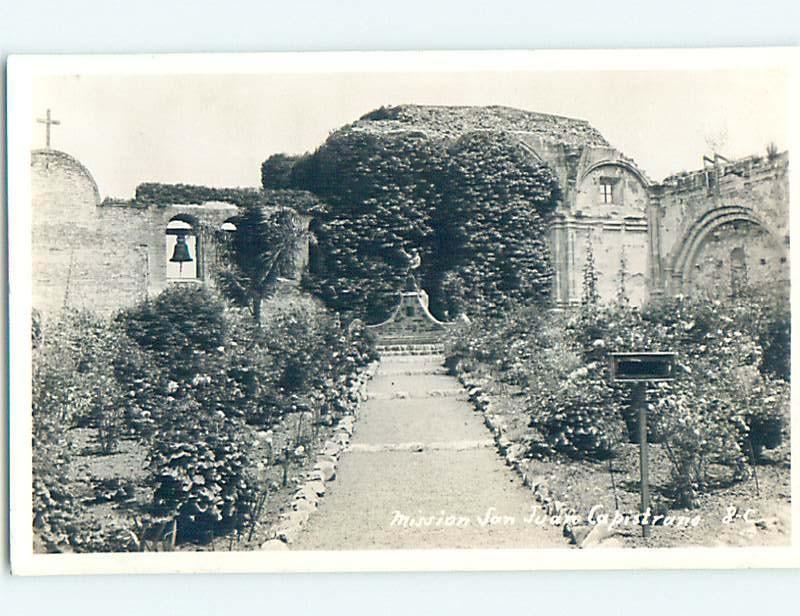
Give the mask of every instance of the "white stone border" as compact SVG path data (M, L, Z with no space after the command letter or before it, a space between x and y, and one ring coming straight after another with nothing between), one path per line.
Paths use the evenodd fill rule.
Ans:
M326 483L335 480L337 463L341 454L347 449L355 428L356 413L358 406L368 398L366 388L367 382L373 378L377 371L380 362L374 361L357 375L355 382L351 384L350 391L357 401L352 413L340 418L333 430L332 437L327 440L317 456L312 470L305 473L304 480L293 495L290 510L280 514L279 521L272 526L268 534L268 539L261 546L261 550L287 550L295 541L308 522L312 513L316 511L320 500L326 493Z
M484 415L484 423L492 435L498 451L508 465L521 477L523 485L530 489L536 502L542 505L544 512L549 516L563 516L574 513L565 502L557 500L543 476L530 476L522 464L522 456L525 449L523 445L511 441L506 434L505 426L497 420L497 416L492 411L492 404L489 394L483 389L486 381L464 372L457 371L457 379L467 390L468 396L476 411ZM594 547L615 534L607 525L599 524L590 527L582 524L574 526L564 525L564 536L579 548ZM612 543L606 542L603 547L611 547ZM615 542L612 547L620 547Z

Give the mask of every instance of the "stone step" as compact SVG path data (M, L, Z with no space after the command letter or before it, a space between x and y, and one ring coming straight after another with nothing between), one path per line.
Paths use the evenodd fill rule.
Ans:
M455 398L468 401L468 393L462 388L457 389L437 390L432 390L421 392L398 391L384 392L372 392L367 394L367 400L396 400L419 399L446 398Z
M448 375L449 371L443 366L431 363L430 365L421 367L411 368L380 369L376 372L376 376L405 376L428 375Z
M421 366L426 365L433 367L443 366L444 360L444 355L428 355L400 353L385 353L381 355L382 362L394 364L412 364Z
M444 347L440 344L404 344L402 345L378 345L377 350L381 356L434 356L441 357L444 352Z

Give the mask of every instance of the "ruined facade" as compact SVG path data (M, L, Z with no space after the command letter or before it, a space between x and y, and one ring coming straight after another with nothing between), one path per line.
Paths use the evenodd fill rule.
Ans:
M642 304L650 294L654 283L652 246L654 239L649 179L634 163L608 144L586 143L580 144L548 143L526 134L519 134L520 140L529 147L532 155L549 164L556 172L562 191L562 199L549 223L551 251L555 273L552 296L555 307L564 308L581 303L583 269L591 252L594 258L600 301L614 300L622 286L631 303Z
M750 157L734 161L718 159L702 170L669 177L651 190L655 234L653 240L654 275L658 283L653 290L657 293L734 293L738 285L748 282L781 287L789 285L789 189L788 154L773 153L763 157Z
M705 294L709 296L729 296L747 281L787 288L789 281L789 197L788 153L774 153L731 161L718 156L697 171L670 176L660 183L653 183L635 163L613 147L597 143L569 144L549 142L520 132L519 139L530 148L531 154L548 163L557 173L563 196L550 223L550 245L555 271L553 294L554 307L563 308L578 305L581 301L583 270L592 252L600 301L613 301L622 294L635 306L665 294Z
M169 284L196 284L211 281L216 257L216 235L227 221L238 213L236 206L226 203L208 203L192 205L144 204L133 201L101 200L97 186L89 171L77 159L51 148L32 152L32 209L33 307L46 314L68 307L107 313L159 293ZM177 264L169 263L176 237L166 231L177 223L191 239L191 262L185 266L185 271L175 271Z
M719 156L698 171L674 175L657 184L585 121L499 108L480 108L470 116L461 108L416 108L437 131L495 130L499 127L515 135L530 156L547 163L558 177L563 197L549 223L554 272L553 307L564 308L580 304L584 265L592 252L601 301L613 301L622 291L631 303L639 305L659 295L682 293L729 294L746 281L766 282L778 286L789 285L789 226L788 153L728 161ZM48 148L32 152L33 306L46 314L66 306L109 312L161 292L168 284L212 284L218 245L239 210L227 201L190 204L156 203L102 199L90 172L74 157ZM169 262L178 235L186 235L193 261L185 266ZM392 130L402 129L402 122L390 120ZM465 117L477 125L467 127Z

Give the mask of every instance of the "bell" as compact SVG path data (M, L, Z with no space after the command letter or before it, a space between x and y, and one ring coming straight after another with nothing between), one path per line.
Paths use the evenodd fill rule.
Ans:
M188 244L186 242L186 234L178 234L176 237L176 242L173 253L170 259L170 262L176 262L181 264L185 262L189 262L193 261L192 257L190 253Z

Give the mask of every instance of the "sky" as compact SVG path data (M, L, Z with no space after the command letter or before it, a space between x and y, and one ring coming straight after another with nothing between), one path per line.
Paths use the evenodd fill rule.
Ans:
M212 186L260 186L260 162L275 153L299 154L316 148L334 130L383 105L414 104L469 105L499 105L586 119L656 182L673 173L702 167L702 155L711 153L711 142L728 159L762 153L772 141L782 150L788 148L788 85L784 72L763 70L633 71L553 71L445 73L374 73L222 75L82 75L39 78L34 82L33 105L34 147L45 146L45 127L35 122L50 108L59 125L52 127L51 146L75 156L91 171L103 197L130 198L140 182L190 183Z

